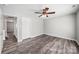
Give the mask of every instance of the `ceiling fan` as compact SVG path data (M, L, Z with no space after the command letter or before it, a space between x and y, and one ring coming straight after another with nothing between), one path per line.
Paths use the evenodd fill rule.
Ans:
M40 12L34 12L37 14L42 14L38 16L40 17L44 15L47 17L48 17L48 14L55 14L54 10L53 12L48 12L49 8L47 7L41 10L43 11Z

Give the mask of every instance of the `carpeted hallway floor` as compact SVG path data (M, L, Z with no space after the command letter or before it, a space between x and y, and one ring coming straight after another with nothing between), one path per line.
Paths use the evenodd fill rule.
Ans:
M76 41L65 39L51 36L43 34L43 35L38 36L33 38L29 38L22 41L23 42L17 43L16 41L10 42L7 40L8 41L4 41L4 47L2 53L3 54L78 54L78 52L79 48L77 47L79 47L77 43L76 42Z

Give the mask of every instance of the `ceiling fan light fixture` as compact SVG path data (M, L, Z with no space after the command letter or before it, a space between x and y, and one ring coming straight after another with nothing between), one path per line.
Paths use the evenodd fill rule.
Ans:
M47 7L44 9L48 11L50 9Z

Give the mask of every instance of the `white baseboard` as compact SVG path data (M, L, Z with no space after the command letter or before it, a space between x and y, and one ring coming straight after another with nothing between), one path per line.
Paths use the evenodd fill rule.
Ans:
M77 40L75 39L69 38L60 36L50 35L52 34L45 34L48 35L56 37L62 38L70 40Z

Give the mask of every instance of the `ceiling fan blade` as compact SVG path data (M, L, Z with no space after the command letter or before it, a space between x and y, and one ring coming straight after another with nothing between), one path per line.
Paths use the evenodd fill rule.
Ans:
M49 12L46 14L55 14L55 12Z
M37 14L43 14L40 12L33 12Z
M39 17L43 16L41 15L39 16L37 17Z

